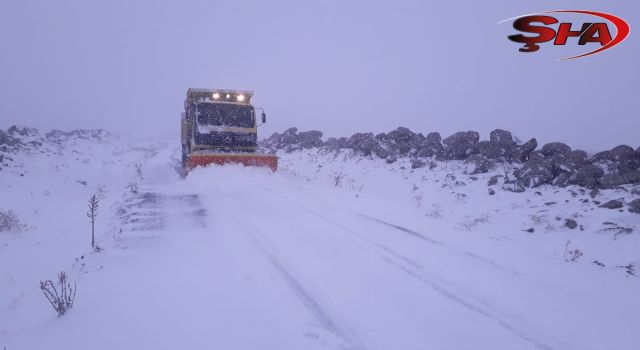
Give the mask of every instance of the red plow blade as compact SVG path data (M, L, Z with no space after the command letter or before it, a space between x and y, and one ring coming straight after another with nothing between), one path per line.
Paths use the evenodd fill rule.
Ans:
M256 154L250 153L246 154L240 153L210 153L208 154L190 154L187 159L186 170L189 171L198 166L206 166L212 164L224 165L225 164L241 164L245 166L269 167L273 171L277 171L277 156L269 154Z

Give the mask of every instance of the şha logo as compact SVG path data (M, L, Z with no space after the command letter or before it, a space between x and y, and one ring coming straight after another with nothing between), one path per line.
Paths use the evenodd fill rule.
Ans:
M569 60L588 56L605 51L619 44L628 36L630 29L628 23L615 15L587 10L554 10L520 16L505 20L497 23L513 20L513 28L524 33L538 35L532 36L521 34L508 35L508 39L524 45L518 51L528 53L535 52L540 49L540 44L552 41L554 46L562 46L569 44L584 45L588 43L600 44L597 49L580 55L562 58L560 60ZM590 21L575 25L570 22L560 23L556 31L550 26L561 22L555 17L549 14L563 14L564 13L591 16ZM614 24L615 36L613 36L608 23ZM569 41L569 37L576 37L577 41ZM598 18L598 22L591 20L592 16ZM607 22L602 22L603 18Z

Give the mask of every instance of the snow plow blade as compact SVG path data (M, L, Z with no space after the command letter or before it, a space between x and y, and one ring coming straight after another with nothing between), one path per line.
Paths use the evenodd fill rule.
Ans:
M277 169L277 156L270 154L240 153L195 153L187 156L186 167L187 172L198 166L206 166L212 164L222 165L227 164L241 164L245 166L269 167L274 173Z

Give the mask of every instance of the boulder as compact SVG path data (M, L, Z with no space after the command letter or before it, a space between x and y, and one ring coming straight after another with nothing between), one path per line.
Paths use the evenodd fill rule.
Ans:
M0 145L13 146L17 145L21 143L20 139L14 137L9 133L2 130L0 130Z
M591 162L605 168L609 172L614 172L621 175L640 169L640 155L631 147L627 145L619 145L610 150L597 153L591 158Z
M374 138L373 133L356 133L349 138L347 142L347 147L352 149L356 152L364 156L370 156L378 144Z
M411 165L412 169L415 169L424 167L426 164L424 161L417 158L413 158L412 160L411 158Z
M391 144L397 148L398 152L402 155L407 155L413 151L420 147L421 141L425 138L421 134L417 134L413 133L410 129L403 127L398 127L397 129L390 132L386 135L385 141Z
M563 143L559 142L551 142L553 143L548 143L543 146L542 149L542 153L547 157L556 155L561 154L567 154L571 152L571 148L567 145Z
M342 149L347 148L348 139L345 137L336 138L334 137L330 137L332 138L328 138L326 142L324 142L323 147L333 151L336 151Z
M585 178L581 183L580 185L586 188L595 189L597 189L599 185L599 183L598 179L592 178Z
M635 171L640 169L640 160L636 159L625 159L627 160L622 160L615 163L615 168L618 174L623 174Z
M609 201L604 203L598 206L602 208L613 209L618 209L623 207L624 205L624 203L620 200L611 200Z
M494 162L486 157L482 155L478 154L471 154L465 161L466 166L465 173L471 174L486 173L495 166Z
M302 148L308 149L312 148L321 147L323 144L321 138L323 134L320 131L314 130L307 131L298 133L297 138Z
M625 182L626 183L631 184L640 183L640 170L636 170L627 173L621 176L624 178Z
M386 163L390 164L396 162L398 158L397 153L389 153L385 160L386 162Z
M600 151L602 152L595 153L590 159L591 162L594 163L609 160L610 158L610 154L609 156L610 151Z
M616 161L626 160L633 159L637 159L637 155L634 149L627 145L620 145L613 148L608 152L609 160Z
M338 149L338 139L334 137L331 137L327 139L323 146L326 148L333 150Z
M506 150L509 150L515 146L515 143L512 136L511 132L504 130L500 129L496 129L490 132L490 138L489 142L493 144L497 145Z
M570 183L571 177L572 176L568 173L562 173L558 175L551 181L552 185L560 187L566 187L572 183Z
M440 134L437 132L430 132L426 137L420 148L416 154L420 157L431 157L435 156L438 157L442 155L444 151Z
M555 177L553 171L553 163L547 159L538 159L530 158L522 167L514 172L516 179L523 185L527 187L536 187L545 184L550 184Z
M595 165L591 164L586 164L579 167L573 174L570 178L569 182L572 184L578 184L585 187L587 183L592 184L594 180L587 180L590 179L598 179L604 177L604 171L599 167Z
M385 149L379 145L378 144L374 147L373 152L380 158L385 159L389 156L389 152Z
M554 176L557 176L562 173L573 173L577 172L579 168L583 166L588 164L588 158L586 152L581 150L577 150L566 153L558 153L554 155L547 158L550 163L552 163L553 168Z
M494 144L489 141L481 141L476 144L476 153L481 155L489 159L498 159L505 155L504 150L498 145Z
M298 142L297 133L298 129L296 127L292 127L288 129L280 136L279 140L280 146L284 146L296 143Z
M444 154L447 159L463 160L475 151L475 145L479 140L479 133L475 131L468 131L466 132L458 132L448 137L443 140L444 148Z
M270 137L259 142L261 146L274 150L283 149L287 152L290 152L301 149L307 149L324 146L321 138L322 136L322 132L315 130L307 131L298 133L298 130L295 126L286 130L282 134L276 133L272 134ZM335 139L332 139L332 146L335 146Z
M640 214L640 197L639 199L631 200L633 201L629 202L628 207L630 212Z
M474 152L482 155L489 159L498 159L509 156L511 151L516 145L510 132L505 130L497 129L490 132L490 141L481 141L476 144L476 152Z
M603 189L608 189L625 184L626 182L625 178L623 176L616 174L608 174L597 180L598 181L599 187Z
M574 229L577 228L578 225L576 221L572 219L565 219L565 221L564 226L570 229Z
M24 127L19 127L15 125L14 125L7 129L7 133L12 135L15 136L36 136L39 134L38 133L37 129Z
M536 149L537 145L537 140L534 138L521 145L512 149L510 153L510 158L517 161L524 162L528 160L530 154Z

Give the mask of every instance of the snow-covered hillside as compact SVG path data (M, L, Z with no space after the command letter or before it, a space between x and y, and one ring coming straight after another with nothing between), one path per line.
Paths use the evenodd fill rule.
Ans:
M640 215L629 211L628 204L639 198L637 185L629 184L594 191L575 185L560 187L544 184L517 194L496 181L511 170L506 164L471 175L469 161L432 159L417 167L415 158L399 157L391 162L351 150L310 147L280 151L279 171L235 166L197 168L184 179L178 172L179 146L176 140L131 140L104 132L55 132L44 135L34 130L14 129L0 150L0 211L12 210L21 222L13 230L0 232L0 349L178 349L579 349L637 349L640 343L637 325L640 320ZM78 287L74 309L59 319L39 289L39 281L54 278L62 269ZM88 198L95 193L101 201L96 229L99 252L91 250L90 224L86 215ZM624 207L609 209L600 205L616 199Z

